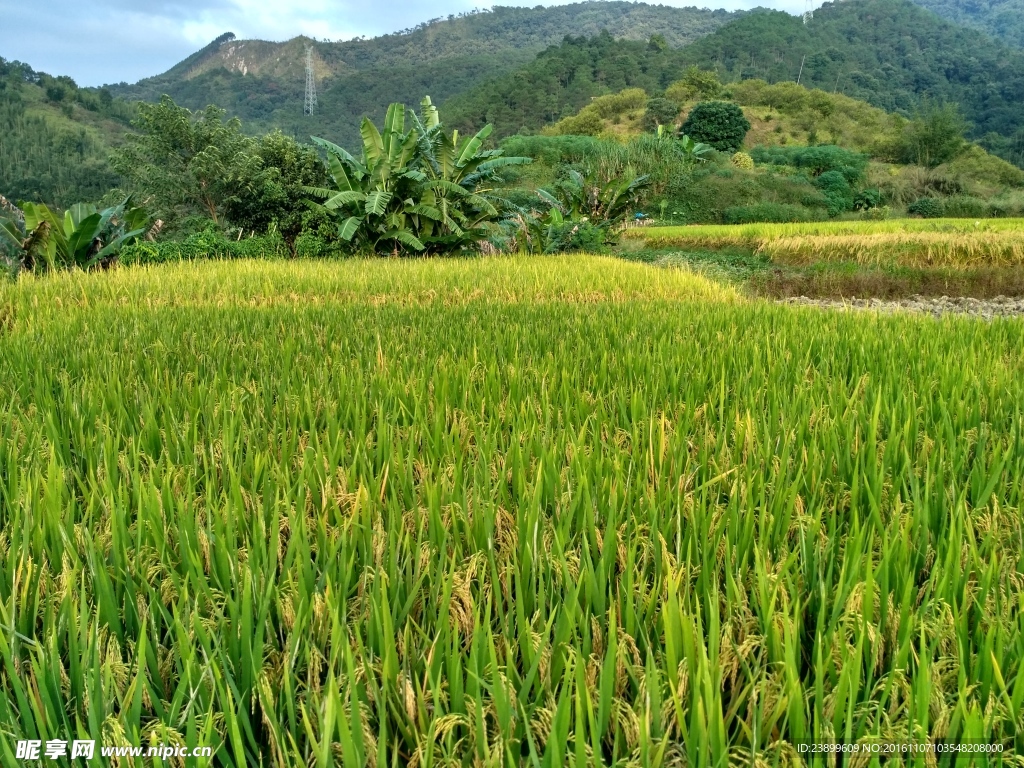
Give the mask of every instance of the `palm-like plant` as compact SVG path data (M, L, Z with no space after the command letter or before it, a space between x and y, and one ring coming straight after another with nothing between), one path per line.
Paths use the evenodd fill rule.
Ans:
M504 206L504 200L496 197L491 183L501 180L497 173L501 168L531 163L531 157L505 157L502 149L482 150L484 143L494 128L489 124L472 136L461 139L457 130L445 134L436 107L428 96L421 101L421 115L413 115L419 135L420 165L427 178L423 186L423 204L431 206L438 212L437 226L428 220L425 235L429 242L453 244L479 239L485 234L485 226L499 216L498 206Z
M559 204L565 217L572 219L585 219L596 225L606 226L610 229L624 220L638 200L639 194L649 183L649 177L645 175L638 176L629 171L622 177L603 181L593 171L585 177L576 170L570 170L568 179L557 186L557 196L542 193L552 202Z
M464 247L481 238L485 225L500 216L496 205L487 197L491 190L480 186L494 180L499 167L530 162L530 158L505 158L500 150L481 150L492 129L489 125L474 136L460 142L457 130L445 135L435 106L424 98L422 117L412 113L414 126L406 131L406 110L403 104L392 104L387 111L383 134L365 117L361 127L363 151L359 160L336 144L314 136L313 141L327 152L332 188L306 188L309 194L325 201L322 206L338 218L338 234L344 240L372 250L451 250Z
M123 246L143 235L149 227L149 217L143 208L132 206L130 196L117 206L98 211L95 205L77 204L66 211L62 217L43 203L22 203L20 216L10 215L0 219L0 235L22 269L31 269L43 265L50 269L75 268L89 269L115 256Z
M682 134L679 141L680 148L685 158L692 163L705 162L713 149L710 145L696 141L687 135Z

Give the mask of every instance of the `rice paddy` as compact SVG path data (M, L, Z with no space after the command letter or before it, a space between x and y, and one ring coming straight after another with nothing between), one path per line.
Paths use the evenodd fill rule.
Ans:
M574 256L520 260L311 263L198 263L26 279L0 287L0 748L10 766L16 740L92 738L112 743L212 745L216 766L624 766L833 765L836 759L800 752L801 742L980 742L999 745L1008 764L1024 751L1024 360L1024 323L822 312L748 300L695 274L596 257ZM919 754L895 756L884 765L931 765Z
M866 265L896 265L910 267L935 267L1024 266L1024 219L961 220L955 219L916 220L861 221L788 224L757 224L734 226L649 227L630 231L629 238L649 248L743 248L765 255L780 264L802 264L843 261Z

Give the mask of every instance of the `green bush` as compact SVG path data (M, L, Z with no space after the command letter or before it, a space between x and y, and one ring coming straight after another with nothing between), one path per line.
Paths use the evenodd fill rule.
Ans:
M944 214L944 207L942 201L934 198L925 197L917 200L909 205L907 209L908 214L917 215L926 218L941 218Z
M962 195L948 198L942 202L942 216L952 218L983 218L991 215L991 208L988 203L976 197Z
M809 147L757 147L752 150L751 154L756 162L761 165L789 166L802 169L815 178L828 171L837 171L843 175L850 184L854 184L862 178L869 159L867 155L831 145Z
M286 257L290 254L283 238L275 230L268 234L234 240L214 229L206 229L187 236L183 240L141 241L126 247L120 252L119 261L123 264L152 264L188 260L219 259L269 259Z
M608 250L607 243L609 235L609 231L607 227L598 226L589 222L575 222L567 221L553 228L549 252L575 252L602 253Z
M854 193L846 177L839 170L831 170L823 173L815 179L815 184L822 192L827 202L829 216L834 217L853 208L854 202Z
M690 112L679 133L688 136L695 141L707 144L722 152L734 153L740 149L751 126L745 117L740 107L733 103L720 101L699 102Z
M724 224L771 223L782 223L814 221L818 218L813 211L797 205L765 202L751 205L730 207L723 212L723 220Z
M678 103L665 98L652 98L647 103L643 123L645 130L655 131L658 125L671 125L675 122L680 110Z

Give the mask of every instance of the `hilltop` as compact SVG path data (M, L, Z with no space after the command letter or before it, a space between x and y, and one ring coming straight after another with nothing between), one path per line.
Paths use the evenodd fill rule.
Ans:
M957 103L971 124L970 137L983 140L987 148L1012 162L1024 165L1024 115L1019 106L1024 90L1024 52L1005 46L977 31L948 22L906 0L854 0L823 5L806 26L799 17L776 11L754 11L679 50L614 39L607 35L567 40L513 73L497 77L451 100L447 106L450 119L465 130L492 121L498 134L509 135L524 129L537 130L579 110L594 97L636 86L655 96L691 65L715 71L725 83L757 78L769 82L798 81L803 85L856 98L884 110L910 118L925 101Z
M154 101L165 93L193 110L214 102L243 119L252 130L276 127L303 138L313 132L330 135L344 142L356 138L360 118L366 114L378 120L389 102L417 103L428 92L438 103L529 63L539 53L569 35L593 36L605 30L615 39L646 41L657 34L667 47L678 48L712 32L742 14L693 8L676 8L625 2L589 2L546 8L496 7L491 11L432 20L413 29L371 39L327 42L300 37L281 43L236 39L228 33L161 75L132 84L111 85L112 92L125 98ZM318 86L319 113L311 119L302 117L305 49L314 47Z

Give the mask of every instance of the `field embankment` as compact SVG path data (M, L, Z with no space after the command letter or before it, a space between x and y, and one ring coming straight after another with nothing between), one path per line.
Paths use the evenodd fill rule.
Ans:
M513 260L189 264L26 279L0 288L0 714L5 764L13 762L11 740L64 738L85 730L127 743L209 743L218 765L711 765L723 758L796 764L800 741L982 741L1019 754L1024 748L1024 527L1024 396L1024 324L822 312L751 301L690 272L583 256Z

